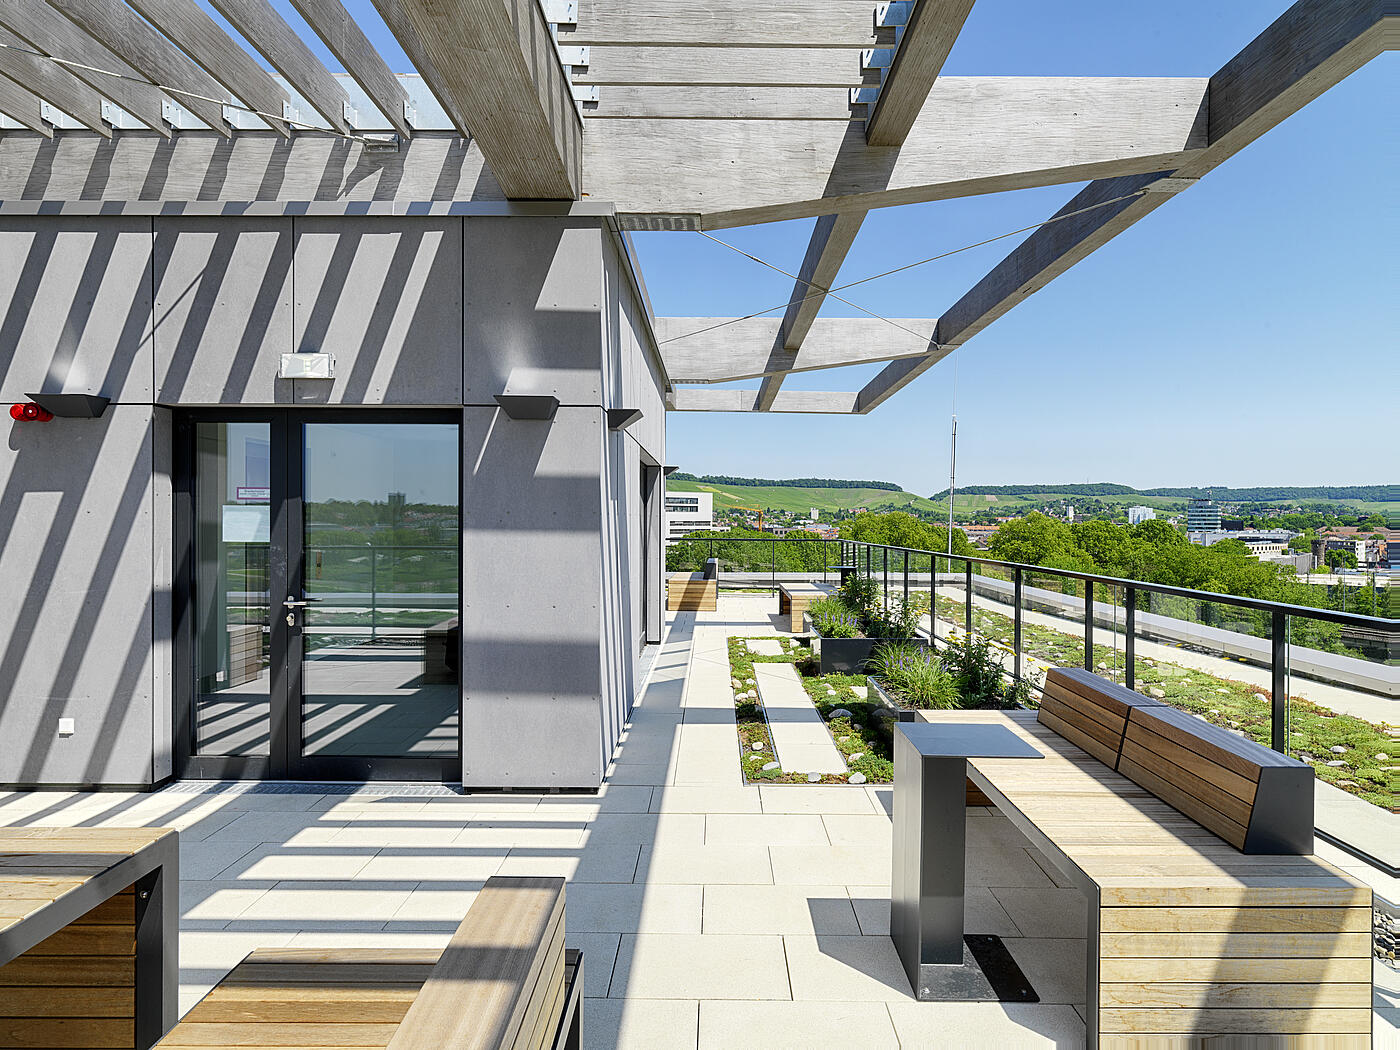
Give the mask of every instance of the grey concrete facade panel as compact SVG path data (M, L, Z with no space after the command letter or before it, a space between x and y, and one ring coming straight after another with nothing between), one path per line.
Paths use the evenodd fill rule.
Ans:
M602 405L603 280L601 275L604 233L598 220L578 219L480 218L467 222L463 257L465 288L465 403L490 404L498 393L551 394L567 405Z
M283 404L293 401L293 382L277 378L281 354L293 351L292 271L293 219L230 219L156 218L155 223L155 349L156 401L168 405Z
M296 403L428 405L462 405L463 347L462 219L333 218L294 219L294 351L328 351L337 357L334 381L297 381Z
M153 463L155 436L151 407L118 405L99 419L57 419L48 423L11 424L6 453L0 460L0 575L8 598L0 607L0 767L0 784L148 784L152 780L154 633L157 606L169 598L157 592L158 571L153 562ZM75 718L76 732L62 737L57 733L59 717Z
M153 375L151 284L152 234L150 218L0 219L0 401L20 401L26 392L44 391L98 392L120 402L151 402Z
M596 788L603 774L603 681L600 671L603 574L601 500L604 424L600 408L561 407L553 422L513 421L494 407L466 407L463 414L462 564L463 785Z

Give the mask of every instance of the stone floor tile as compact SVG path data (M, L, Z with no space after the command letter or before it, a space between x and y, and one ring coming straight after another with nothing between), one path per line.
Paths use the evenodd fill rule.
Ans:
M892 824L890 819L884 815L830 814L822 817L829 841L834 845L847 845L890 850L892 838Z
M992 934L1003 938L1022 936L1021 931L989 889L978 887L966 887L964 901L964 929L969 933ZM861 887L853 886L848 888L860 927L860 933L867 936L888 936L890 915L890 887Z
M703 933L708 934L774 934L859 935L860 931L851 901L843 886L805 886L719 885L710 884L704 887Z
M888 1009L901 1045L905 1047L956 1047L962 1050L1082 1050L1085 1044L1084 1025L1073 1009L1063 1005L980 1003L921 1003L910 1001L889 1004Z
M331 846L356 846L381 848L386 846L444 848L453 845L459 835L467 826L467 821L459 819L418 823L387 824L377 821L356 821L348 823L331 837Z
M508 817L500 817L472 823L456 833L451 844L479 849L502 848L507 850L515 847L577 850L582 844L585 826L582 821L574 820L540 821L536 819L538 811L529 815L529 819L513 820Z
M450 846L440 849L405 847L385 848L369 859L358 872L358 878L384 880L401 880L414 883L424 881L448 881L455 882L484 880L499 872L508 854L504 848L479 849L463 846Z
M643 848L640 844L616 843L602 849L590 848L582 850L551 850L529 849L512 850L494 874L514 876L561 876L573 883L589 882L602 883L632 883L636 875L639 855Z
M844 1001L867 1002L912 1001L910 984L889 936L820 936L788 935L784 940L794 999L806 1001Z
M585 932L701 934L703 889L700 885L655 885L592 883L570 883L566 890L567 927Z
M315 928L317 924L350 922L383 925L402 907L416 887L413 883L357 881L281 881L255 900L238 915L239 928L248 929L250 923L265 920L290 921L293 925L292 932Z
M763 813L869 814L875 813L873 801L861 786L846 786L764 785L759 789L762 799Z
M586 825L582 841L589 849L608 849L613 843L657 845L704 845L707 815L699 813L668 813L632 813L604 814Z
M485 880L460 882L432 881L420 883L410 891L406 899L391 915L387 928L399 932L444 932L450 934L461 922L483 886Z
M722 936L647 934L623 935L609 993L611 998L791 999L782 937L754 935Z
M735 785L730 787L692 786L673 786L660 788L654 792L651 802L651 812L684 813L763 813L759 788L739 785L736 759Z
M1000 887L991 891L1012 919L1022 936L1032 938L1083 938L1086 931L1087 904L1083 894L1074 889Z
M660 844L654 847L643 847L637 870L636 881L651 884L772 884L773 880L767 847L762 846L726 845L679 846Z
M772 863L773 881L778 884L797 885L820 884L860 885L889 885L891 876L891 859L888 851L873 850L856 846L780 845L769 848Z
M179 938L179 988L182 1004L188 999L197 1000L216 984L250 952L256 949L283 947L289 944L296 931L290 930L259 929L251 931L181 931Z
M1007 887L1050 887L1055 884L1027 850L1007 847L975 847L969 846L966 851L966 885L996 888Z
M584 983L583 993L587 997L606 998L618 953L621 933L578 932L565 929L565 947L579 949L584 953L583 961Z
M1071 1005L1084 1002L1086 995L1085 972L1086 952L1085 939L1003 938L1004 943L1040 998L1042 1003Z
M710 814L705 818L705 845L729 845L830 844L821 816L815 814Z
M614 763L607 768L606 776L609 783L621 785L656 786L669 784L671 767L668 761L659 763L623 764Z
M812 1050L819 1047L845 1046L867 1050L898 1050L899 1045L886 1004L865 1002L819 1003L804 1002L707 1000L700 1003L698 1050L733 1050L740 1047L761 1047L765 1050Z
M233 818L217 832L219 842L243 841L303 845L322 844L327 842L346 826L344 819L327 819L324 814L311 812L225 811L219 815ZM187 833L181 832L181 842L189 840Z
M237 862L263 847L248 841L236 841L224 842L216 839L212 841L180 841L180 875L182 879L213 879L226 870L234 869ZM249 874L241 866L225 877L265 877L275 879L281 876L258 876Z
M698 1004L695 1000L673 999L585 999L581 1005L584 1011L582 1046L587 1050L695 1050L698 1025Z
M239 916L252 904L276 885L276 881L240 880L182 880L180 886L180 923L182 929L217 929Z

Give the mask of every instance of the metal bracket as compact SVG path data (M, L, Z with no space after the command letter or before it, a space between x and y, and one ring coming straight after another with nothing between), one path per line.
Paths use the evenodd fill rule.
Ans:
M416 125L417 115L417 111L411 100L405 100L402 105L403 115L405 121L411 128Z
M547 22L557 24L576 25L578 20L578 5L577 0L539 0Z
M590 62L590 47L586 46L564 45L556 45L559 53L561 63L567 67L587 67Z
M103 122L117 128L120 118L120 112L114 104L104 99L100 101L100 115Z
M873 86L850 88L850 105L858 105L862 104L873 105L879 97L880 88Z
M58 110L46 101L41 100L40 105L40 115L42 120L50 125L61 126L61 118Z
M861 67L863 72L878 69L882 70L887 69L892 65L895 52L895 48L877 48L875 49L864 49L861 53Z
M162 99L162 118L173 128L179 130L190 126L190 117L187 111L181 105L169 99Z
M356 127L357 112L353 105L346 99L342 104L342 112L343 118L348 125L352 127Z
M599 85L593 85L571 84L571 88L572 96L575 102L583 103L588 102L596 103L600 101Z
M875 23L877 27L885 28L892 27L901 27L907 24L913 5L913 0L892 0L890 2L877 5L875 12Z

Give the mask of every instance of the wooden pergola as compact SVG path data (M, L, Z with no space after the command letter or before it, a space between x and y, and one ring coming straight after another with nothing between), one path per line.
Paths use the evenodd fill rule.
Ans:
M268 0L210 0L244 40L238 42L193 0L0 0L0 124L16 132L0 138L0 214L71 211L256 214L441 214L468 203L526 214L545 207L612 211L621 230L707 230L805 217L818 220L782 317L655 319L676 410L868 413L1018 303L1373 58L1400 45L1398 0L1300 0L1209 78L940 77L973 0L796 0L765 10L731 0L373 0L417 74L395 75L339 0L290 0L345 70L332 74ZM881 320L817 316L867 213L873 208L1088 180L1088 184L938 318ZM857 392L784 391L789 373L884 361L888 365ZM707 389L705 385L761 377L758 390Z

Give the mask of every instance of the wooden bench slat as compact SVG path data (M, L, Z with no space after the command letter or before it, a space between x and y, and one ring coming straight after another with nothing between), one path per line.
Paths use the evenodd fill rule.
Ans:
M11 1017L98 1018L134 1018L135 995L133 987L30 986L0 986L0 1012Z
M61 1050L112 1050L135 1045L135 1019L79 1018L0 1018L0 1045L11 1047L55 1048Z
M1248 1035L1265 1031L1278 1034L1361 1034L1370 1032L1371 1014L1368 1009L1173 1009L1138 1009L1114 1008L1100 1011L1101 1031L1108 1033L1175 1032L1220 1035L1242 1034Z
M1233 933L1106 933L1100 935L1100 954L1105 958L1322 958L1371 957L1370 933L1329 934L1315 933L1271 934Z
M1247 777L1211 761L1205 756L1153 731L1150 726L1135 722L1129 725L1123 747L1124 756L1131 756L1140 764L1152 765L1149 756L1155 757L1211 784L1247 804L1253 802L1257 789L1257 777Z
M1126 775L1137 782L1152 789L1159 797L1239 849L1243 849L1247 835L1247 813L1243 823L1232 818L1175 783L1140 765L1124 755L1119 761L1119 768Z
M1369 1034L1343 1034L1331 1033L1319 1035L1301 1034L1278 1035L1242 1034L1237 1033L1229 1035L1228 1040L1214 1040L1220 1050L1372 1050ZM1155 1033L1148 1037L1136 1034L1100 1033L1099 1050L1203 1050L1203 1040L1200 1036ZM1212 1050L1217 1048L1206 1044Z
M1106 983L1171 982L1195 983L1212 981L1278 983L1370 983L1373 966L1369 958L1340 958L1105 958L1100 961L1100 980Z
M1228 908L1268 906L1281 907L1328 907L1369 906L1373 896L1369 888L1341 881L1334 876L1302 877L1295 879L1255 879L1248 875L1211 879L1195 879L1192 885L1182 886L1179 880L1148 876L1118 882L1100 887L1101 906L1211 906Z
M302 996L255 999L232 999L211 994L195 1006L184 1018L184 1023L322 1023L343 1022L348 1017L353 1017L356 1024L375 1023L390 1023L396 1025L402 1021L418 992L417 988L408 987L393 997L348 996L332 999Z
M1078 746L1095 758L1106 763L1116 762L1116 749L1106 745L1061 719L1052 711L1047 711L1042 708L1040 715L1041 720L1066 739Z
M346 1045L362 1045L382 1048L387 1045L401 1025L376 1023L283 1022L263 1023L230 1022L220 1023L181 1022L174 1031L178 1032L181 1045L200 1046L241 1046L262 1047L272 1044L294 1047L340 1047Z
M1136 908L1105 907L1100 909L1100 929L1104 932L1145 932L1282 933L1286 931L1330 933L1364 932L1371 930L1372 914L1371 908L1273 908L1144 907Z
M1372 993L1369 979L1362 983L1333 982L1318 984L1300 981L1281 983L1232 982L1214 978L1207 983L1171 983L1152 981L1133 983L1105 983L1101 985L1100 1005L1104 1007L1197 1009L1240 1008L1264 1009L1295 1008L1304 1002L1308 1009L1369 1009Z

